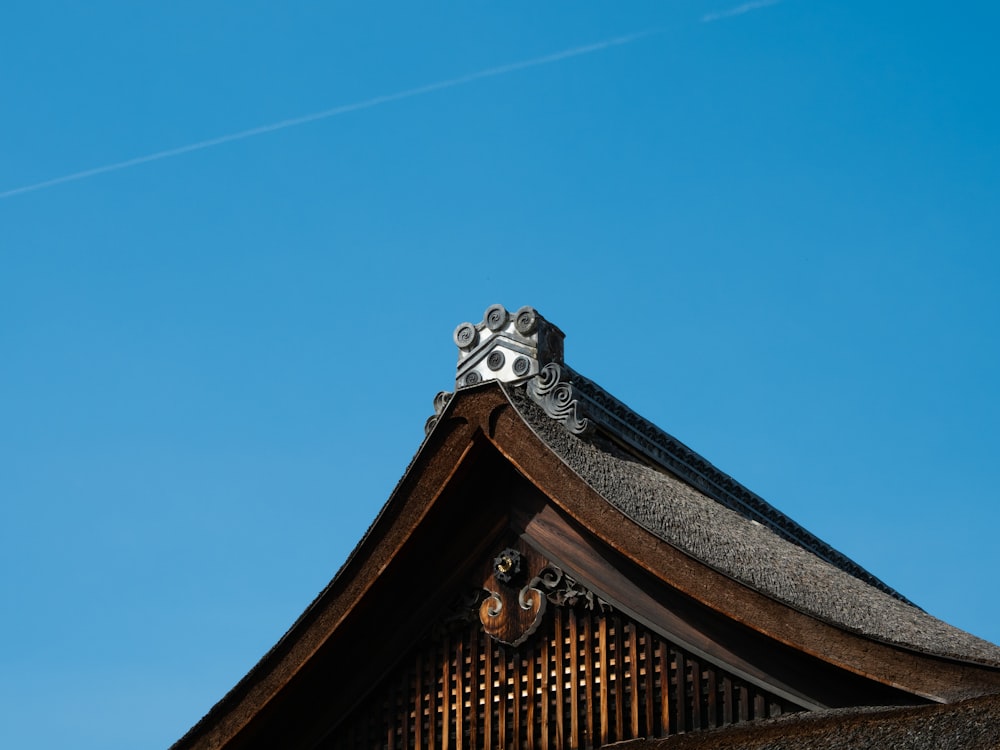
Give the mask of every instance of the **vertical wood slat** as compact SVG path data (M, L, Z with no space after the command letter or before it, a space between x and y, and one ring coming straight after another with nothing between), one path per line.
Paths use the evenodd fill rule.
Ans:
M484 728L483 743L483 750L489 750L494 747L492 727L493 699L493 656L494 642L490 639L484 640L483 655L484 662L483 673L483 682L484 690L482 715Z
M739 721L744 722L749 720L749 707L748 690L746 686L741 684L738 689L739 701Z
M691 729L698 730L702 728L702 712L701 710L702 698L701 682L702 676L700 660L690 659L689 662L691 673L691 683L692 687L691 702Z
M564 739L563 732L564 728L565 698L565 678L564 663L565 641L562 612L561 607L555 611L554 619L555 627L555 641L554 664L553 668L555 679L555 741L557 750L564 750Z
M415 661L414 702L414 746L419 750L422 746L423 710L423 674L422 676L423 664L422 653L418 652Z
M428 732L429 748L437 748L437 719L438 703L437 699L438 689L438 671L436 668L437 660L436 658L437 654L436 650L431 652L431 657L428 661L427 665L428 707Z
M396 723L393 719L393 709L395 702L394 691L391 691L388 696L382 704L382 726L385 731L385 746L390 750L396 750Z
M496 700L497 710L497 747L507 747L507 710L509 702L509 692L507 682L507 658L504 647L499 646L499 657L496 661L498 675Z
M661 724L660 736L665 737L675 731L671 723L670 712L670 661L668 645L665 641L660 641L658 650L659 654L659 666L661 698L660 702Z
M441 705L441 750L449 750L450 728L451 682L451 665L449 639L445 636L442 647L441 672L441 694L442 698Z
M624 733L624 695L625 691L624 664L624 650L623 646L622 621L616 616L614 620L614 683L615 705L615 742L622 741Z
M708 727L711 728L718 726L717 711L717 669L710 667L707 673L707 715Z
M766 718L765 713L765 696L760 690L754 690L754 719Z
M654 690L654 658L652 638L652 633L644 628L642 636L643 650L643 663L645 674L645 724L644 731L646 737L651 738L655 737Z
M550 664L549 660L550 652L550 640L544 636L541 640L541 650L539 668L541 694L540 698L541 718L541 750L549 750L549 709L550 695L549 684Z
M600 742L602 746L609 743L609 696L608 692L609 666L607 647L608 641L607 622L608 618L601 618L599 622L599 660L600 682Z
M521 713L522 697L521 674L521 658L519 654L515 652L513 656L511 677L513 682L512 689L512 695L513 699L512 708L512 742L513 750L521 750L522 746L521 741Z
M583 622L584 644L584 670L585 692L585 747L589 749L594 747L594 677L593 657L594 647L593 620L589 614L584 616Z
M397 715L400 721L400 739L398 745L401 750L410 750L409 698L410 694L408 680L403 682L401 688L397 694Z
M526 726L526 750L535 750L536 718L536 671L535 667L536 649L532 646L528 648L526 663L526 691L527 697L525 722Z
M571 707L570 726L570 747L575 749L580 747L579 718L580 709L579 690L579 677L578 660L580 647L578 635L578 626L576 614L574 609L569 609L569 623L570 663L569 667L570 677L570 703Z
M630 699L631 738L636 738L640 736L639 720L640 716L639 659L636 628L630 624L628 636Z
M468 660L469 668L469 698L468 705L469 727L468 745L470 750L479 750L478 742L479 688L481 681L479 677L479 641L482 636L480 631L476 630L470 639ZM421 750L419 744L417 750Z
M732 679L727 676L723 676L723 724L728 725L732 724L734 715L733 706L733 690Z
M681 733L685 732L689 729L687 708L686 669L685 661L683 653L674 649L671 649L676 662L676 732Z
M455 713L454 717L455 735L455 750L463 750L464 730L464 678L465 665L464 650L464 639L459 637L453 657L455 668Z

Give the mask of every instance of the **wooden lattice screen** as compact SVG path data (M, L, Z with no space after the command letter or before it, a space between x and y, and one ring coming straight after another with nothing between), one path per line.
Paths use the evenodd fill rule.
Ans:
M502 645L485 634L478 620L424 642L322 745L337 750L565 750L599 747L627 739L655 737L715 727L802 710L797 706L703 661L620 614L569 607L551 607L540 630L518 648Z

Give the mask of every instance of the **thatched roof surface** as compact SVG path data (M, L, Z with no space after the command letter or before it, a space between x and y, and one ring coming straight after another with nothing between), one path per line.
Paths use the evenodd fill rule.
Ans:
M734 512L664 470L644 464L606 440L576 437L547 415L517 387L505 387L511 401L530 427L574 472L616 508L660 538L698 560L761 593L840 628L881 641L931 654L1000 667L1000 647L952 626L860 580L763 526Z
M662 740L639 740L616 745L621 750L887 750L996 750L1000 745L1000 696L993 695L952 704L899 708L861 708L799 713L778 719L749 723L721 729L673 736Z

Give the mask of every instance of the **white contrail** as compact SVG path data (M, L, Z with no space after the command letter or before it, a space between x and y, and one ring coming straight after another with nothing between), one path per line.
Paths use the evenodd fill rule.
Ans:
M762 8L778 4L782 0L754 0L729 9L708 13L700 19L702 23L708 23L731 17L741 15Z
M0 192L0 199L31 192L188 153L349 113L466 84L473 82L600 51L612 47L628 44L642 38L662 33L667 29L658 28L617 37L523 61L511 63L479 71L462 76L331 108L317 112L260 126L86 170L69 174L44 181Z

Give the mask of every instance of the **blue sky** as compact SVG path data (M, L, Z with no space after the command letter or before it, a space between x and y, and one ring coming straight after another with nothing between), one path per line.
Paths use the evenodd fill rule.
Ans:
M567 361L940 618L992 640L1000 640L997 462L1000 301L1000 118L996 4L785 0L768 4L690 0L639 2L284 3L137 2L9 3L0 13L0 523L2 747L164 748L178 738L258 660L329 580L381 506L418 446L435 392L451 387L456 356L450 333L493 303L534 306L566 332ZM338 108L339 114L120 168L116 165Z

